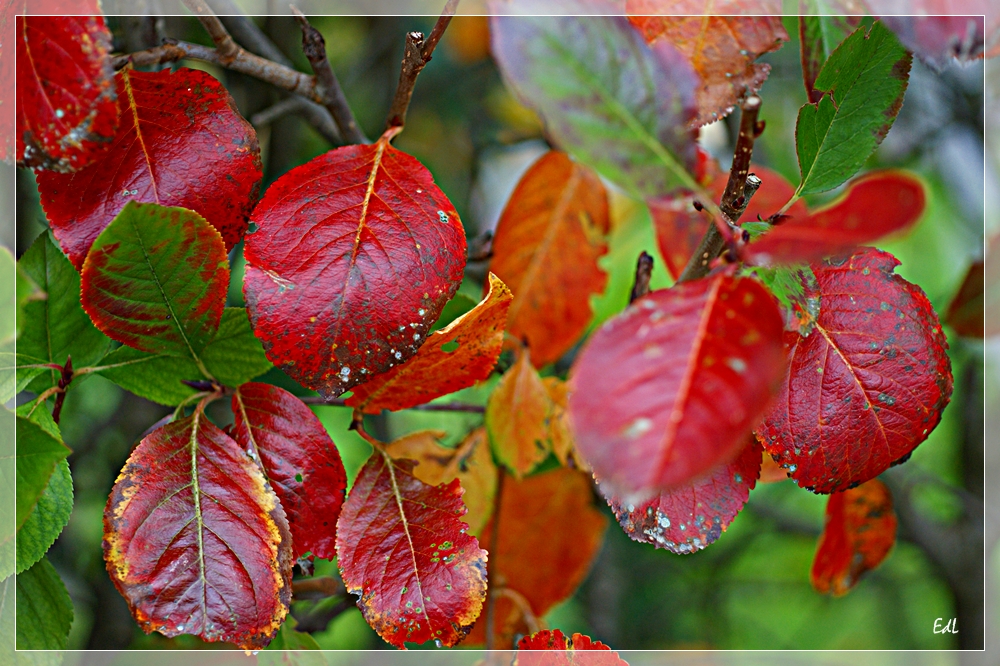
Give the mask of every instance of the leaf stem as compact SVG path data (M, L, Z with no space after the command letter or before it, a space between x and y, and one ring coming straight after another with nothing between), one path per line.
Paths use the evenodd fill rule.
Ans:
M61 413L66 392L66 390L72 381L74 376L71 356L67 356L66 364L61 368L61 376L57 386L59 390L57 392L52 414L54 423L59 424Z
M341 580L330 576L319 576L317 577L296 580L292 582L292 591L293 595L297 600L304 599L317 599L329 597L338 597L343 596L347 593Z
M227 66L237 58L242 49L235 43L228 31L204 0L183 0L183 2L197 17L214 42L222 65Z
M485 413L485 406L466 403L450 402L452 403L430 403L418 405L408 408L414 410L422 411L447 412ZM306 404L332 406L347 406L347 399L342 398L330 399L326 399L320 396L306 396L299 399Z

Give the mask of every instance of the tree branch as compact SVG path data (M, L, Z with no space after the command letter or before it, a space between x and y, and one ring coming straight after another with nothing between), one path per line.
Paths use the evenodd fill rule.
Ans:
M204 0L183 0L184 4L195 14L216 45L220 60L223 65L227 65L237 57L242 49L236 44L225 27Z
M346 590L343 584L339 579L328 576L321 576L317 577L294 580L292 583L292 590L293 596L296 600L311 599L317 599L342 596L346 594Z
M631 293L629 302L630 304L639 298L649 293L651 275L654 265L653 257L644 251L642 251L638 258L636 267L634 285Z
M485 413L485 406L466 403L456 403L430 403L414 406L407 409L422 411L446 412ZM333 406L347 406L345 398L327 399L320 396L306 396L299 399L306 404Z
M320 32L310 25L306 17L296 7L291 6L293 13L301 28L303 51L312 66L319 89L320 101L329 111L346 141L352 144L366 144L370 142L360 130L337 78L328 59L325 47L325 41Z
M404 126L407 111L412 95L417 76L431 59L433 51L449 24L457 8L458 0L448 0L430 35L425 39L423 33L411 32L407 34L399 81L386 123L386 129Z

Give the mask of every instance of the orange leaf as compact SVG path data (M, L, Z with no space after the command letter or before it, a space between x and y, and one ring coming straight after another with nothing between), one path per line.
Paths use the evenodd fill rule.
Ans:
M498 461L508 467L520 479L546 458L552 447L550 428L550 418L552 414L552 403L546 386L531 363L528 349L524 349L519 355L515 363L501 378L490 397L486 406L485 419L491 442Z
M376 414L385 409L394 411L415 406L470 386L490 375L502 348L504 327L512 298L510 289L495 275L489 274L488 292L477 306L442 329L431 334L412 359L353 389L353 395L345 402L348 406L360 408L364 413Z
M488 16L454 16L450 23L444 37L445 45L452 57L458 62L471 65L490 56L490 41L489 20Z
M811 581L817 591L838 596L846 594L866 571L876 568L885 559L895 542L897 522L890 491L880 480L873 479L855 488L830 495L826 511L826 522L811 571Z
M761 87L770 70L770 65L754 62L762 54L777 50L789 37L779 16L646 16L642 14L677 13L676 2L664 0L626 0L626 11L631 21L650 45L659 39L666 39L687 58L701 79L701 85L697 91L698 114L693 124L697 128L727 115L745 92L754 93ZM721 8L714 6L710 13L727 13Z
M394 459L412 459L418 463L413 473L416 478L431 486L448 483L457 478L465 492L462 497L468 511L463 520L469 525L469 533L475 536L481 532L490 516L497 483L497 470L491 455L485 428L476 428L455 448L444 447L439 441L446 434L439 431L424 431L405 436L386 446L387 453Z
M608 278L597 262L607 251L606 235L609 229L608 199L604 186L592 170L571 160L564 152L551 151L542 157L525 173L512 194L497 225L490 268L509 285L516 298L510 309L508 331L514 338L527 341L531 348L535 367L541 367L558 359L579 339L593 317L588 297L604 292Z
M789 478L785 469L775 461L766 451L762 451L762 464L760 474L759 483L772 483L782 481Z
M553 452L562 465L574 467L586 471L590 471L589 465L583 459L576 450L575 443L570 424L567 408L569 394L567 382L555 377L546 377L541 380L546 387L551 403L551 410L549 420L549 433Z

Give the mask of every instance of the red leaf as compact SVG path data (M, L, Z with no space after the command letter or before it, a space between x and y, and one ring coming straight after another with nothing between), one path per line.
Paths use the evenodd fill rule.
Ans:
M298 558L309 552L320 558L331 559L335 557L336 523L342 508L347 481L345 470L338 451L320 421L302 401L284 389L264 383L246 383L239 387L231 400L234 417L233 438L259 462L287 514L291 531L294 557Z
M901 232L913 226L922 215L925 203L924 189L920 181L906 172L886 170L870 172L852 181L843 194L833 201L805 216L794 217L784 221L747 247L748 259L755 263L800 263L819 260L824 257L849 252L857 246L872 242L886 235Z
M825 529L820 538L810 577L814 588L821 593L830 593L834 596L842 596L850 590L864 573L877 567L885 559L895 542L897 523L890 491L880 480L873 479L855 488L832 494L827 501Z
M662 493L650 500L634 504L626 502L615 496L608 497L608 501L624 531L632 540L651 544L678 554L689 554L707 547L718 539L746 503L760 473L762 448L752 435L749 442L734 460L717 467L707 475L674 490Z
M892 273L899 262L891 254L866 247L850 256L827 260L812 266L820 288L821 308L813 332L807 337L786 333L790 365L774 408L756 434L768 452L789 471L798 484L820 494L840 491L873 478L906 456L933 431L951 394L952 377L946 339L931 305L921 289Z
M21 16L16 19L17 88L16 101L16 154L19 165L72 173L87 165L108 148L118 126L118 115L115 102L114 73L110 63L111 37L102 17L98 16Z
M971 265L962 284L950 305L945 319L961 336L984 338L985 328L984 308L985 304L985 269L983 260L979 260Z
M515 662L516 666L570 666L577 665L609 666L628 665L619 657L617 652L606 655L599 654L576 657L572 652L581 651L611 651L610 647L583 634L575 633L569 638L560 629L542 630L520 639L517 644L518 653ZM547 653L533 654L528 651L566 651L568 654L557 654Z
M571 369L569 410L579 450L611 492L627 498L667 490L686 483L733 456L770 405L784 371L782 343L783 320L776 301L759 282L722 273L650 293L594 332Z
M417 160L388 144L398 127L386 133L375 144L347 146L333 150L285 174L270 187L251 218L260 228L247 238L244 289L251 320L270 360L299 382L327 396L335 396L415 355L443 307L462 281L466 249L464 230L453 206L433 182L431 175Z
M872 15L889 14L880 17L883 23L895 33L906 48L940 71L956 58L963 63L983 59L986 46L986 26L983 16L947 16L958 9L950 0L917 0L906 7L909 16L890 15L898 13L899 7L894 2L891 6L884 0L866 0ZM971 14L981 13L996 16L995 6L991 11L986 0L962 3L960 11L967 11ZM995 18L992 22L995 30L996 22Z
M168 424L146 436L133 451L114 486L105 511L104 553L108 570L115 585L128 602L137 623L148 633L155 630L169 637L184 633L197 635L207 641L227 641L247 650L266 646L285 618L291 595L292 541L281 505L256 464L227 436L197 410L192 416Z
M258 143L253 127L240 116L227 90L214 78L205 72L182 68L173 73L166 71L148 73L125 69L117 74L119 125L112 147L93 163L74 174L38 173L40 200L57 239L78 270L92 242L130 200L189 208L199 213L219 231L229 250L242 238L247 226L247 218L256 200L262 175Z
M448 325L430 335L413 358L355 388L345 404L361 409L364 413L377 414L384 409L395 410L409 408L473 385L491 374L502 349L505 322L512 299L511 291L494 274L488 275L488 292L477 306Z
M338 563L347 591L360 597L358 604L367 621L384 640L401 649L406 641L419 644L434 639L450 647L463 639L480 613L486 593L486 554L460 519L467 511L460 497L463 491L457 478L438 486L427 485L413 475L414 462L409 460L394 461L377 450L360 471L338 522L337 545Z

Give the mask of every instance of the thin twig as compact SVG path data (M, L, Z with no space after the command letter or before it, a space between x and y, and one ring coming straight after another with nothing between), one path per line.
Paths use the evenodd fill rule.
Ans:
M495 569L497 562L497 553L500 513L505 474L502 467L497 466L497 484L493 502L493 512L491 520L491 531L489 547L489 560L487 565L488 577L488 584L486 606L485 647L488 653L493 649L495 640L496 616L496 601L498 592L502 585L498 579L489 573L491 563Z
M458 0L448 0L440 16L427 39L422 32L411 32L406 35L405 47L399 80L392 104L387 118L386 129L404 126L407 111L412 95L417 76L430 60L435 49L457 8Z
M650 285L651 275L654 265L654 261L653 257L643 250L638 258L636 267L634 283L629 302L630 304L639 298L650 292Z
M223 65L227 65L237 57L242 49L236 44L225 27L204 0L183 0L184 4L195 14L216 45L220 60Z
M735 227L746 208L755 189L751 183L751 189L747 189L749 168L754 142L763 129L763 124L757 121L762 99L755 95L751 95L743 102L740 129L734 153L734 158L726 188L719 206L723 216L723 222L730 227L730 236L736 231ZM717 223L713 220L691 258L678 278L678 282L700 278L708 274L712 263L721 253L726 245L727 238L719 229ZM755 184L759 187L759 179Z
M445 412L485 413L485 406L466 403L453 403L430 403L414 406L407 409L422 411ZM330 399L326 399L319 396L306 396L299 399L306 404L333 406L347 406L347 399L342 398Z
M291 96L280 100L268 107L254 114L250 118L251 124L258 129L269 125L286 115L300 112L308 101L301 97L295 96Z
M343 584L339 579L329 576L320 576L318 577L295 580L292 583L292 592L296 600L309 599L317 599L329 597L338 597L347 593Z
M59 424L63 404L67 389L72 381L73 377L72 361L71 356L67 356L67 360L61 371L61 375L58 384L59 391L56 395L52 415L54 423Z
M328 59L325 46L325 41L321 33L310 24L304 14L295 7L291 6L294 15L301 28L303 51L312 66L319 89L322 104L329 110L345 140L352 144L371 143L360 130L337 78Z

